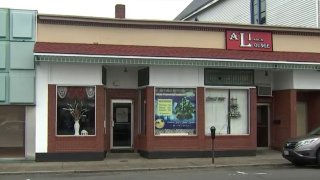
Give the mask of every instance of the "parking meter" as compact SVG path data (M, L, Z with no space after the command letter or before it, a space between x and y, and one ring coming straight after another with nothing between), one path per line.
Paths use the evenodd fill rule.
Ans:
M216 128L213 126L212 125L210 129L211 133L211 138L214 139L215 139L215 134Z
M211 133L212 145L212 164L214 164L214 144L215 134L216 128L213 126L211 126L210 129Z

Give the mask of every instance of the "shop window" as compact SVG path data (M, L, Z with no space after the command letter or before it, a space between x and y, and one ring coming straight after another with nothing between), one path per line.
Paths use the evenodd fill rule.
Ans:
M17 150L17 148L23 148L24 146L25 121L25 107L23 106L0 106L0 157L2 157L1 147L2 148L11 148L11 150ZM10 154L16 152L11 152L7 149L8 150L4 153Z
M207 135L210 134L210 126L216 126L216 135L242 135L249 134L249 118L248 114L249 110L248 101L248 90L220 89L206 89L205 102L205 132Z
M156 136L162 135L169 136L175 136L196 135L196 89L190 88L155 88L155 117L154 121L155 133Z
M76 87L78 86L57 86L57 135L95 135L95 123L96 125L95 116L95 99L96 95L95 86Z

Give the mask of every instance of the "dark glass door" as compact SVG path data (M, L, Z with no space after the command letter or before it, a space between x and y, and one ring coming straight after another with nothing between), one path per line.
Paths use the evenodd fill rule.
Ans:
M113 103L113 111L113 129L112 127L113 135L112 140L113 144L112 147L115 148L128 147L132 147L132 113L131 115L132 107L132 103L130 102L125 101L121 102L116 101L114 102Z
M260 147L268 147L269 137L269 106L267 105L258 105L257 108L257 146Z

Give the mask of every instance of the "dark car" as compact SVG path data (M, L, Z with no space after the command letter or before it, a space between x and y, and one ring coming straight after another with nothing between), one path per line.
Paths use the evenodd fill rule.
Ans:
M297 165L317 164L320 165L320 127L319 127L313 131L305 136L289 139L285 144L283 148L282 154L284 158L288 160L294 164Z

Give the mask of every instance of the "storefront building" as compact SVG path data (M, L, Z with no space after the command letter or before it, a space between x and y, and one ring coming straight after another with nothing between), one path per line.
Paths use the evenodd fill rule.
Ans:
M91 160L103 160L106 153L123 150L138 152L144 157L153 158L188 157L210 157L211 146L210 127L215 125L217 135L215 142L217 156L230 156L255 155L258 147L280 149L287 138L307 132L320 124L316 107L320 105L319 81L320 55L320 31L316 29L289 28L185 22L149 21L61 16L38 15L37 41L34 51L36 67L36 161Z
M0 48L1 52L0 63L0 126L2 135L0 141L0 158L17 156L38 161L63 161L104 160L106 153L121 151L137 152L149 158L196 157L207 157L211 155L210 126L216 126L215 148L217 156L232 156L255 155L257 148L280 149L287 138L305 133L320 125L318 109L320 105L320 76L318 71L320 67L320 30L312 29L190 22L130 20L124 19L124 15L118 15L116 19L45 15L36 15L36 11L11 10L1 9L0 13L1 23L5 25L0 27Z

